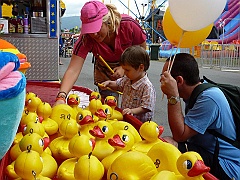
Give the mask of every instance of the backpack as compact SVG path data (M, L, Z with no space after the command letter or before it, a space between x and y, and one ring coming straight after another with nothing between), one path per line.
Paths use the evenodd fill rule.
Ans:
M190 97L189 101L188 108L191 109L196 101L197 98L200 93L207 89L211 87L218 87L224 94L230 106L233 115L235 126L236 124L236 140L233 140L228 138L216 131L211 129L207 129L207 131L216 137L218 137L227 142L240 149L240 87L228 84L223 84L214 82L204 76L203 75L203 80L207 81L209 83L203 83L197 86L193 91Z

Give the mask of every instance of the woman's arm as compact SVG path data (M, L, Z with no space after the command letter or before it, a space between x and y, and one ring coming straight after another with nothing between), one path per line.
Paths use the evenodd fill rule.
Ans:
M79 76L83 66L85 60L82 58L73 54L71 58L70 64L69 65L64 75L62 80L61 85L59 92L66 92L64 93L68 94L72 88L74 84L77 80ZM60 99L56 101L55 105L65 103L63 99Z

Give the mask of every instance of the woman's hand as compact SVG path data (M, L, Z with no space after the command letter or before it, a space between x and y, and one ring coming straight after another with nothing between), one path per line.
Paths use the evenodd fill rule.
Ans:
M114 73L112 76L116 79L123 77L124 73L124 70L121 66L117 66L119 67L116 67L113 69Z
M60 100L56 100L53 106L53 107L60 104L66 104L66 102L62 99L58 99Z

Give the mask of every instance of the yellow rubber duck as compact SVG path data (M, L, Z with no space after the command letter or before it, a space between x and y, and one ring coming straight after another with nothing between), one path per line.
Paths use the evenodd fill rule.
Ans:
M74 171L74 175L75 179L88 180L86 179L96 180L100 180L103 178L104 174L104 168L102 164L98 159L98 158L94 156L90 153L89 155L84 155L79 158L78 161L75 166Z
M112 125L114 129L115 132L118 132L118 130L126 130L130 132L134 137L135 143L142 141L142 139L139 133L133 125L128 122L124 121L117 121L113 123L112 124Z
M95 140L95 137L90 134L89 131L90 130L94 127L95 123L98 121L98 117L97 119L95 118L94 120L94 117L90 111L86 109L83 109L82 111L78 113L76 120L77 122L80 126L79 128L80 134L84 134L90 137L90 138L94 138Z
M76 119L76 117L74 111L71 106L70 106L66 104L59 104L57 105L52 108L52 112L50 116L50 118L57 122L58 125L60 125L63 120L69 120L70 118L75 119Z
M57 122L50 118L50 116L52 113L52 108L50 104L46 102L42 102L38 105L37 109L37 113L39 117L40 115L43 119L42 124L43 125L46 132L49 136L54 134L58 132L58 126Z
M39 176L42 171L43 167L43 163L42 161L39 153L33 150L31 150L31 146L28 146L27 150L23 151L18 157L15 161L14 166L14 170L18 176L19 176L23 179L35 179Z
M204 174L209 173L210 169L210 168L205 165L201 157L197 152L190 151L180 155L177 161L177 168L180 174L177 174L171 171L164 170L159 172L155 175L153 176L151 180L154 180L163 179L167 177L168 177L174 180L204 180ZM217 179L213 176L212 177L213 179Z
M80 102L80 98L79 95L75 94L69 94L69 96L67 98L67 104L72 107L76 114L77 116L77 113L82 111L83 109L79 107Z
M44 126L37 120L34 122L30 122L25 125L22 131L22 134L23 136L29 133L33 133L33 132L38 134L43 137L47 137L48 136L45 131Z
M76 135L77 135L79 127L77 124L75 119L70 118L70 120L63 120L59 127L59 131L61 135L62 136L57 137L50 142L49 148L51 149L52 153L52 155L58 163L58 164L66 160L66 159L74 157L75 156L71 154L68 147L71 139L72 138Z
M120 121L123 120L123 116L121 112L120 111L116 109L117 105L117 103L118 103L116 98L114 97L116 96L107 96L104 101L104 105L105 104L109 105L112 109L113 111L110 119L116 119Z
M61 163L57 171L57 179L60 180L75 180L74 173L75 166L78 161L79 158L75 157L67 159Z
M38 116L39 115L35 112L25 111L27 113L21 118L20 125L20 126L24 126L30 122L35 122L37 121L42 122L43 118Z
M95 112L99 109L101 108L102 104L101 100L97 99L92 99L89 103L88 107L87 107L90 112L94 115L95 115Z
M90 95L89 96L89 102L94 99L96 99L97 101L97 99L101 101L101 94L100 93L96 91L92 91Z
M107 156L101 161L104 167L105 171L106 172L107 172L109 168L116 158L125 153L131 150L131 149L135 142L134 139L133 135L128 131L126 130L119 130L113 137L108 140L108 142L111 146L115 148L114 152Z
M159 142L161 142L163 141L159 138L162 133L164 129L163 126L158 126L158 124L152 121L145 121L141 126L139 130L139 133L143 139L143 140L134 144L132 148L133 151L138 151L143 153L147 153L153 145L154 145Z
M114 132L112 125L109 122L105 121L98 121L94 127L89 131L91 135L93 135L95 138L96 144L94 149L92 153L95 156L101 161L104 158L109 155L114 151L114 147L112 146L108 143L108 139L112 137Z
M75 180L74 173L74 169L77 162L80 157L84 155L88 155L91 151L92 152L95 146L95 140L91 138L90 139L87 135L81 134L77 135L79 136L75 136L70 140L69 147L69 151L76 157L70 158L62 162L58 169L57 174L58 180Z
M176 174L180 174L176 166L177 160L181 154L181 153L178 149L178 148L171 144L166 142L159 142L151 147L147 154L153 161L156 167L159 172L165 170L167 170L175 173Z
M157 169L156 169L154 164L150 157L143 153L135 151L130 151L121 155L117 158L114 160L107 173L107 178L108 180L119 179L132 179L145 180L149 179L157 173Z
M71 139L69 143L69 149L70 153L76 157L80 158L82 156L88 154L93 151L94 147L95 149L96 141L94 139L89 137L89 136L82 134L79 133L79 134L75 136L72 138ZM81 146L79 145L80 143L81 145Z
M31 96L31 98L27 99L25 102L25 106L28 111L32 112L36 112L36 111L38 107L38 106L42 101L36 94L35 96Z
M98 108L95 113L95 114L99 119L99 121L104 120L102 121L106 121L106 120L110 122L115 121L117 121L117 119L111 119L111 118L113 111L111 107L105 104L104 104L99 107Z

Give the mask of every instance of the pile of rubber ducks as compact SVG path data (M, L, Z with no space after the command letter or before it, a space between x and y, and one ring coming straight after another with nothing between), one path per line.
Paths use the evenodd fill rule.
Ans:
M44 102L33 92L27 92L26 97L25 108L23 112L18 132L15 137L13 144L10 150L10 156L11 162L6 168L6 173L9 179L24 179L33 180L37 179L76 180L83 180L87 179L96 180L144 179L155 180L163 178L168 179L203 179L210 171L209 167L205 166L201 156L195 152L188 152L183 154L174 146L166 142L161 138L164 128L153 121L148 121L142 124L139 131L130 123L125 121L121 113L116 109L117 105L116 99L112 96L107 97L105 101L101 101L101 97L99 93L95 92L89 95L89 105L85 107L79 107L81 99L77 94L70 94L67 99L67 103L51 107L48 102Z

